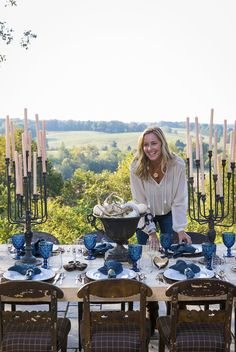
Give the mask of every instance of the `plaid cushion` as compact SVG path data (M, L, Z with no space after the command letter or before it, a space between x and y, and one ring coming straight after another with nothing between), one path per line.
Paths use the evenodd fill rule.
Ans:
M122 326L120 325L106 325L100 326L102 325L97 326L93 329L92 336L92 352L135 352L140 351L140 343L139 328L134 324L127 325ZM147 337L147 346L150 339L150 323L147 319L146 329Z
M9 323L5 328L3 341L2 346L2 352L46 352L51 351L51 337L49 329L47 324L41 326L34 324L17 325ZM57 338L58 349L60 349L68 334L71 328L71 324L69 318L58 318L58 325Z
M217 323L180 323L178 327L177 332L176 343L177 351L186 352L216 352L224 352L224 337L223 324ZM170 346L170 317L162 316L164 317L159 317L157 321L158 329L166 344Z

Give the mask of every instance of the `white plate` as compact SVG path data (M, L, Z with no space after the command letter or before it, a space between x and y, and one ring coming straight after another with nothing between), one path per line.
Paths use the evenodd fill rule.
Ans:
M55 272L51 270L42 268L40 268L41 271L42 272L33 276L32 280L42 281L44 280L48 280L54 277L55 276ZM25 275L23 275L15 271L13 271L7 270L3 275L3 277L9 280L25 280Z
M103 274L97 269L94 269L87 271L86 275L89 279L96 280L107 279L108 277L108 276ZM136 277L137 273L134 271L133 270L124 268L122 272L115 277L118 278L123 278L132 279Z
M200 244L191 244L192 247L196 248L195 252L193 253L189 253L187 252L180 255L182 256L189 256L200 255L198 254L202 253L202 245ZM171 250L168 251L172 252Z
M173 280L178 281L185 280L187 279L186 275L182 274L179 272L173 269L168 268L170 269L165 270L163 275L167 278ZM214 277L214 272L213 270L203 269L200 272L195 274L194 278L210 278Z

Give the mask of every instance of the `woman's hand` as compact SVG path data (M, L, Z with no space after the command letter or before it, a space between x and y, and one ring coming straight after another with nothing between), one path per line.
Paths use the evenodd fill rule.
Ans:
M178 231L179 243L186 242L189 244L193 243L192 242L191 237L184 231L180 231L179 233Z

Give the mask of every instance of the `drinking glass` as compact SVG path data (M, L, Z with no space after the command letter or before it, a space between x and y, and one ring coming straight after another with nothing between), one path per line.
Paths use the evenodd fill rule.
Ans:
M20 255L21 251L24 247L25 242L25 238L24 234L16 234L11 237L13 246L17 249L15 250L17 250L15 259L20 259Z
M167 258L169 255L168 250L169 250L172 243L173 234L171 233L161 233L160 236L160 243L163 249L164 249L164 253Z
M52 251L53 245L53 243L48 241L40 241L39 246L39 252L42 257L44 260L42 267L42 268L47 269L49 268L48 262L48 258L50 257Z
M151 262L151 271L150 271L151 273L154 267L153 260L153 259L157 252L159 248L158 249L158 245L157 243L152 241L149 239L148 238L147 245L147 254L150 258Z
M90 260L94 260L95 258L96 257L92 255L92 249L94 249L96 245L96 243L97 235L95 234L88 234L84 235L84 244L85 246L88 250L88 256L84 259Z
M216 244L209 242L204 242L206 243L202 243L202 250L204 257L206 261L206 268L209 270L213 270L212 265L212 260L213 256L216 251Z
M235 241L235 234L231 232L223 232L222 235L223 242L224 244L227 248L227 254L226 252L225 257L231 257L235 256L231 253L231 247L234 245Z
M137 261L141 258L142 252L142 245L138 244L129 244L128 247L128 252L131 260L133 264L132 269L133 270L136 272L138 272L140 271L138 267L137 266Z

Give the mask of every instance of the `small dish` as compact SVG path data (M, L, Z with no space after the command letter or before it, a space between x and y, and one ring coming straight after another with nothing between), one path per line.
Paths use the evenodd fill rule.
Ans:
M155 266L159 269L163 268L167 266L169 262L169 259L167 257L163 258L156 256L153 258L153 262Z

